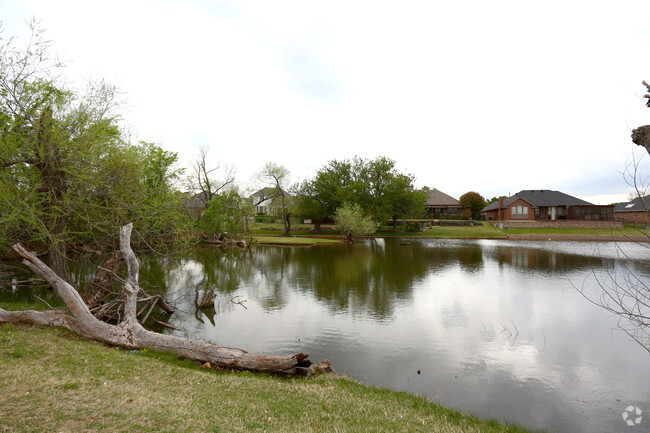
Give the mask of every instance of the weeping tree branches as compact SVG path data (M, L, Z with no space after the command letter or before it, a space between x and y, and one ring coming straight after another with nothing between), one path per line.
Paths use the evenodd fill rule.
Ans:
M0 308L0 323L11 322L23 322L46 326L65 327L85 337L106 343L131 349L147 349L171 352L183 357L222 368L280 372L290 374L300 374L310 363L307 354L302 353L286 356L267 356L251 354L244 350L217 346L198 340L194 340L152 332L144 328L137 319L137 297L140 290L138 279L139 263L130 246L132 223L122 227L120 234L120 250L127 264L127 276L122 283L122 294L125 298L124 315L116 325L97 320L75 288L59 276L33 254L20 244L13 245L13 250L23 258L23 263L38 275L48 281L65 303L69 312L64 309L58 309L42 311L7 311Z

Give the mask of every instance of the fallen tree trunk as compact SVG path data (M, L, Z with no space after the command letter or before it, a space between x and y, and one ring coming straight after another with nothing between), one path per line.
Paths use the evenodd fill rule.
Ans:
M95 318L77 291L69 284L20 244L13 245L13 250L23 258L23 263L38 275L47 280L61 297L72 315L61 309L41 311L7 311L0 308L0 323L13 322L24 322L47 326L64 327L88 338L106 343L131 349L147 349L171 352L183 357L222 368L277 372L289 374L302 374L311 363L308 359L308 355L303 353L287 356L268 356L252 354L240 349L216 346L206 342L153 332L146 329L139 323L136 316L137 296L139 289L138 281L139 263L130 246L131 223L120 230L120 245L122 254L127 263L128 275L122 289L126 298L124 318L116 326Z
M82 298L91 310L96 307L100 306L105 298L112 293L112 279L111 275L117 273L121 264L124 262L121 252L115 252L98 270L94 278L86 287L83 293L81 294Z

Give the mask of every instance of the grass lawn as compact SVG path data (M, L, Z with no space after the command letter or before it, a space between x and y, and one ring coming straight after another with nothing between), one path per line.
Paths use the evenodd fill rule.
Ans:
M483 238L502 237L510 235L555 235L578 236L610 236L633 237L643 236L650 237L650 231L643 228L626 225L621 229L597 228L518 228L500 229L487 221L473 226L435 226L422 232L391 231L378 231L372 236L383 237L439 238L462 238L471 237ZM295 224L292 227L292 235L299 236L325 236L340 237L340 233L332 226L323 226L319 233L313 233L313 225ZM282 232L283 226L279 223L273 224L268 223L256 225L251 232L256 236L276 236Z
M432 237L439 238L487 237L495 237L506 236L508 232L494 227L490 224L480 224L472 226L435 226L430 229L415 233L409 232L377 232L374 236L399 237L432 238Z
M195 363L164 354L145 351L125 351L84 339L65 330L5 324L0 329L0 431L17 432L124 432L335 432L526 432L521 428L478 419L434 404L423 398L404 393L364 386L351 380L323 374L310 378L283 378L262 374L204 369Z
M299 246L306 246L316 244L339 244L343 243L343 239L339 238L322 238L300 237L281 237L276 234L275 236L253 235L253 242L257 242L262 245L276 245Z
M624 225L623 229L595 228L560 228L511 228L502 231L506 234L549 234L572 235L577 235L624 236L650 236L650 231L630 225Z

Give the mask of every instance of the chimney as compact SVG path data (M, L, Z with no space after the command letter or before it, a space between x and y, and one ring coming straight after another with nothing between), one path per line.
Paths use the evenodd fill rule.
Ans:
M504 220L504 211L502 210L503 204L503 199L502 197L498 199L497 216L497 220L502 221Z

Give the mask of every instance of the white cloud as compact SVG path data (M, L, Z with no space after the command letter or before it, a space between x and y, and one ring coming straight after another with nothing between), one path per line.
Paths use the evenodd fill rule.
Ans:
M628 193L626 184L616 179L630 151L629 129L648 122L650 112L643 106L641 81L650 69L650 33L644 24L650 5L642 0L620 3L592 1L560 2L473 1L467 2L329 2L320 4L298 1L262 2L180 2L155 0L100 2L27 0L10 2L4 14L5 29L12 34L26 29L19 24L33 15L40 17L59 54L72 60L69 79L103 78L122 87L128 102L126 116L144 140L160 142L187 161L202 144L212 146L212 156L236 165L241 182L270 159L288 167L298 180L310 175L332 158L386 155L417 177L419 185L431 185L456 196L473 189L488 197L535 187L558 189L582 197Z

